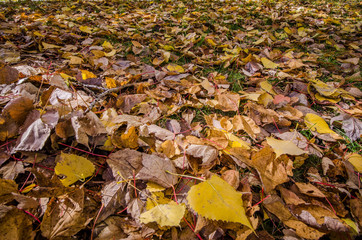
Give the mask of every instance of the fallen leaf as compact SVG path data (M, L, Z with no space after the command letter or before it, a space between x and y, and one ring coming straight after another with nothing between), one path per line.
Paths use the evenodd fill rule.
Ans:
M213 220L218 220L230 222L237 222L242 224L252 229L253 229L245 213L245 210L243 206L242 195L240 192L238 192L226 182L219 177L214 174L210 179L196 185L192 186L187 196L187 200L191 208L197 213L203 217Z
M261 61L264 67L270 69L274 69L278 67L280 65L278 64L277 64L264 57L260 59L262 60Z
M319 116L315 114L309 113L307 113L304 118L304 121L306 125L310 130L315 131L322 134L326 133L330 134L333 138L337 139L341 139L341 137L329 128L328 124L326 123L324 119Z
M155 155L143 154L142 159L143 168L137 173L136 178L150 181L154 182L164 187L171 187L177 183L177 176L170 174L177 172L171 160L162 158Z
M170 202L167 204L161 204L156 206L150 210L147 211L141 214L140 217L141 222L146 224L152 222L157 222L157 224L161 227L166 227L179 226L180 222L183 217L185 213L186 207L184 204L178 204L174 202Z
M359 173L362 173L362 156L360 154L354 153L353 154L349 156L347 160L348 160Z
M276 158L283 154L296 155L301 155L309 152L304 151L296 146L292 141L277 140L277 139L271 137L267 137L266 139L269 146L270 145L273 149L273 150L276 154Z
M92 34L92 30L94 30L90 27L86 26L80 26L79 29L80 31L90 34Z
M168 64L166 68L170 71L172 72L183 73L185 72L184 68L182 66L175 64Z
M273 151L271 147L267 146L252 155L251 162L247 164L249 164L257 170L260 176L266 192L268 193L274 189L278 185L289 181L288 173L290 174L292 167L292 163L290 159L286 158L286 159L282 157L276 158Z
M87 159L83 157L72 154L61 153L58 157L57 163L54 169L55 173L59 176L64 177L63 179L60 179L63 185L67 187L79 180L84 181L88 177L92 176L95 170L94 164Z

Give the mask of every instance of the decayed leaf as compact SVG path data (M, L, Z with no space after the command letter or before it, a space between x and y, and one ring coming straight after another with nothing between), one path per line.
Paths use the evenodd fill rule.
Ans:
M13 180L1 179L0 180L0 204L3 204L8 202L9 201L13 200L12 192L16 193L17 191L17 185Z
M362 134L362 121L350 115L343 113L342 114L336 117L333 117L330 122L331 125L331 127L334 121L342 121L342 128L345 132L347 136L348 137L353 141L354 141L360 138Z
M40 228L44 237L51 239L62 237L68 237L72 236L85 227L92 219L96 213L96 209L91 204L91 200L89 196L85 196L84 188L80 189L76 189L59 199L53 199L53 201L50 201L45 212Z
M140 217L141 222L146 224L152 222L157 222L157 223L160 227L164 227L179 226L180 222L183 217L185 213L186 207L184 204L178 204L172 201L170 203L157 205L151 209L141 214Z
M95 168L92 162L91 162L87 159L83 157L72 154L61 153L58 158L58 161L56 165L54 170L57 175L59 176L63 176L64 178L60 180L64 186L68 186L74 183L79 180L84 181L88 177L92 176L95 170Z
M317 188L313 185L309 183L296 183L296 185L301 193L302 193L309 196L314 197L325 198L326 196Z
M221 110L224 111L237 111L239 107L240 101L240 96L239 94L229 93L225 93L227 94L223 94L217 95L217 99L218 103L216 106L216 108Z
M167 188L176 184L177 182L177 176L171 174L166 172L176 173L176 170L171 160L162 158L155 155L143 154L142 159L143 168L140 170L136 176L136 178L144 180L152 181L163 186Z
M189 145L186 150L186 154L190 155L196 158L202 158L202 166L207 167L211 166L217 158L218 156L218 152L214 147L205 145Z
M18 239L29 240L34 239L35 235L35 233L32 229L32 222L28 215L24 212L16 208L13 208L6 212L6 214L2 217L0 217L0 229L1 227L0 235L0 239Z
M260 176L266 192L270 192L272 190L278 185L288 181L289 180L288 175L292 175L291 171L292 169L292 163L290 159L281 157L279 158L275 158L272 148L268 146L253 154L251 163L250 163L253 167L257 169Z
M245 213L245 209L243 207L243 202L241 198L242 194L238 192L226 182L219 177L214 174L210 179L196 185L192 186L187 196L187 200L191 208L197 213L203 217L208 219L225 221L230 222L237 222L242 224L252 229L252 227Z
M318 231L318 230L308 226L302 222L300 222L297 218L293 216L286 206L285 206L280 198L276 195L272 195L272 196L264 200L264 205L268 211L272 213L277 217L287 226L296 230L296 234L301 237L308 239L318 239L324 235L325 233Z
M302 150L299 148L291 141L278 140L274 138L270 137L267 137L266 139L268 144L271 146L276 154L276 158L283 154L296 155L301 155L307 153L307 152Z
M19 74L18 70L9 66L3 66L5 67L0 67L0 84L10 84L17 81L19 76Z

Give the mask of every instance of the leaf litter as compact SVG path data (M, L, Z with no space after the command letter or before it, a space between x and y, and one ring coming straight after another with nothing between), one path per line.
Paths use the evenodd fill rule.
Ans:
M175 1L59 2L1 3L0 94L1 113L0 118L0 213L1 239L64 239L70 237L80 239L241 239L353 239L359 235L362 227L361 196L362 129L361 84L361 42L358 37L361 27L358 1L341 2L319 1Z

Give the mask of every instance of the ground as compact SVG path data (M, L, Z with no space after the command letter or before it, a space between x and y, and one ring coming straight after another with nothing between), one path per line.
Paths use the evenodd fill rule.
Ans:
M354 239L359 235L362 224L361 191L362 152L361 60L361 3L356 1L124 1L0 2L0 102L2 111L0 118L0 239L300 239Z

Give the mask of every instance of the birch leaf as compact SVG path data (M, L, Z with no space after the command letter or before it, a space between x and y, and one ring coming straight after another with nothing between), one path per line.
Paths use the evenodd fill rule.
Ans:
M210 179L206 181L193 186L188 193L187 200L191 208L197 213L203 217L208 219L225 221L228 222L235 222L240 223L252 229L253 229L245 213L245 210L243 206L242 195L241 193L236 191L233 187L219 177L214 174Z

